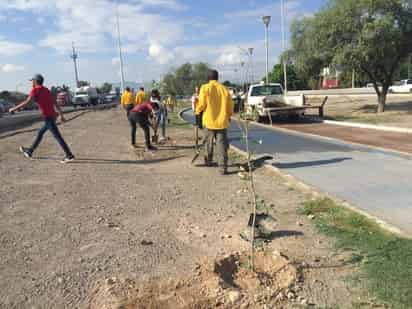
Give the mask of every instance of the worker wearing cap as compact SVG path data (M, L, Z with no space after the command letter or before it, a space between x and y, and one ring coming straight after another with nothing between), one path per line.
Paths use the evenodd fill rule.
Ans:
M65 121L60 105L56 101L49 90L49 89L43 86L44 80L43 75L37 74L30 80L32 83L32 89L27 99L9 110L10 113L21 109L32 101L36 102L44 119L44 125L38 132L36 139L30 148L20 147L20 151L28 158L31 158L33 153L41 142L44 135L49 129L62 148L65 153L65 158L60 162L65 163L70 162L74 160L74 156L61 135L56 123L57 116L60 115L61 121ZM56 113L55 108L57 109L58 113Z
M134 107L133 93L131 91L129 87L126 87L126 88L121 97L121 104L123 108L127 111L127 115L129 115L130 110Z
M216 143L218 154L218 162L220 169L222 175L227 174L228 156L228 142L227 129L230 123L230 119L233 113L233 102L230 94L227 88L218 82L218 73L215 69L208 72L208 78L209 82L201 87L199 95L199 101L196 107L196 115L203 113L203 125L206 129L206 148L207 154L205 157L205 162L206 166L211 166L213 158L214 139L216 139Z
M145 100L145 92L143 87L140 87L140 88L137 94L136 93L135 104L136 105L142 104Z

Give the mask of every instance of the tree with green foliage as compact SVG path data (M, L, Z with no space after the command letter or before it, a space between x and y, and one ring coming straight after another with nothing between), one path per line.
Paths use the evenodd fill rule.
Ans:
M181 66L175 70L165 75L162 81L162 93L166 94L177 95L192 95L196 86L200 86L207 82L207 71L209 70L209 66L204 63L200 63L194 64L186 63Z
M330 0L328 5L314 16L295 22L292 27L292 48L298 70L305 73L308 78L315 78L323 67L334 64L353 69L366 75L373 84L378 97L378 112L384 112L388 90L393 81L395 73L399 68L401 62L412 50L412 10L406 6L404 1L398 0L348 0L342 1Z
M112 84L105 82L102 86L98 88L100 93L104 93L105 94L110 93L110 92L112 89Z
M78 83L78 87L90 86L89 85L91 84L87 81L80 80Z
M287 76L288 90L301 90L306 88L306 84L305 81L299 78L294 66L289 64L287 67ZM284 72L283 65L279 64L276 64L273 68L272 70L269 74L269 82L272 83L280 83L284 89ZM265 77L264 79L261 80L265 80Z
M223 85L230 88L238 88L239 86L234 83L233 83L228 80L227 80L223 82Z

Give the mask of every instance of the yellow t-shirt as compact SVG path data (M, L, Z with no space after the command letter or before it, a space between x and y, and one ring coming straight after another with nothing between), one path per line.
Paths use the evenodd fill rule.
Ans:
M196 108L196 114L203 112L203 124L207 129L218 130L225 129L229 127L229 120L233 113L233 109L234 107L232 99L228 89L217 81L212 80L207 84L203 85L200 90L199 97L199 102Z
M124 107L128 105L133 104L133 94L129 91L124 91L124 92L121 97L121 105Z
M145 96L145 92L143 91L139 91L136 96L135 101L135 105L138 105L143 103L144 101Z

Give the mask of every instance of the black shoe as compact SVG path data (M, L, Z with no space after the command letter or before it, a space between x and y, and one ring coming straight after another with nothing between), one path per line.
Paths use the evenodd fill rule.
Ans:
M208 160L207 156L205 156L204 159L204 165L207 167L212 167L213 165L213 163L212 162Z
M66 156L63 160L59 161L64 164L69 163L73 161L74 161L75 157L73 155L71 156Z
M227 175L228 173L227 169L222 169L218 172L220 172L220 175Z
M146 146L146 151L153 151L157 150L157 148L151 145L147 147Z
M19 149L23 154L26 158L32 158L32 153L29 149L22 146Z

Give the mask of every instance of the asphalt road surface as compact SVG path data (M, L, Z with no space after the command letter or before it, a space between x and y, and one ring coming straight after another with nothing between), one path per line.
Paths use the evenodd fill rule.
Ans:
M287 132L251 124L250 140L261 141L261 144L251 143L255 145L254 154L272 154L275 158L273 165L307 184L311 185L348 202L354 206L371 214L398 228L405 233L412 236L412 183L409 178L412 171L412 161L410 157L390 152L381 151L371 147L351 144L341 141L309 136L299 133ZM229 131L230 143L244 151L245 147L241 139L241 132L234 120ZM188 111L182 114L187 121L193 122L193 111Z

